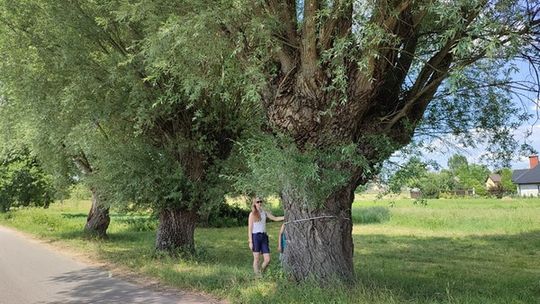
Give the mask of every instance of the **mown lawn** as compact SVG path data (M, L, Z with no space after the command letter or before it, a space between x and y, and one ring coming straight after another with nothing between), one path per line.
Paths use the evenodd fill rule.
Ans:
M540 199L475 199L429 200L426 205L414 204L412 200L363 200L359 198L353 206L356 284L352 285L336 285L320 287L310 283L297 284L289 281L281 271L276 254L269 272L260 280L254 279L251 273L251 254L247 246L246 228L201 228L196 230L197 255L189 258L170 258L153 252L154 233L144 220L145 215L122 215L113 213L108 241L89 241L83 237L81 231L90 203L86 201L67 201L52 205L50 209L21 209L0 216L0 224L17 228L71 248L159 279L172 286L206 292L234 303L540 303ZM278 223L269 223L269 232L274 252L277 246Z

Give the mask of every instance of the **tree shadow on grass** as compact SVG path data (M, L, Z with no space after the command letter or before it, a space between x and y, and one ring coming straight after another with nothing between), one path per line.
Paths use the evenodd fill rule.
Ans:
M110 218L114 218L122 220L129 219L145 219L152 218L151 216L145 215L134 215L122 214L110 213L109 216ZM70 213L64 212L60 215L64 218L86 218L88 217L88 213Z
M354 235L355 247L355 267L358 279L365 283L384 287L406 295L411 300L423 302L432 300L465 303L538 303L540 294L540 230L512 235L474 236L462 237L429 237L370 235Z
M80 230L74 230L58 232L56 236L61 239L81 239L103 243L111 242L112 243L117 242L128 243L126 244L143 242L145 241L152 242L155 237L155 232L144 231L142 232L133 231L109 232L107 234L108 237L106 239L94 238L88 236L84 231L83 227L81 226Z
M73 218L85 218L89 215L88 214L82 213L61 213L61 216L64 218L72 219Z

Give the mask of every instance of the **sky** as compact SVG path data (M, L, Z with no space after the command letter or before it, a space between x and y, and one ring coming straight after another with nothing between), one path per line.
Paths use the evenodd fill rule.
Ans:
M433 152L425 152L421 158L425 161L433 160L440 164L441 166L446 167L448 158L454 154L458 153L466 157L469 163L481 163L487 165L493 169L493 166L481 159L481 155L485 152L485 147L481 146L474 148L469 147L463 148L456 144L457 148L449 146L438 139L431 144L434 145L439 145L439 151ZM524 138L523 134L528 130L533 132L526 140L536 151L540 152L540 121L533 125L534 121L530 124L524 124L518 129L514 131L514 138L518 139L518 142L523 142ZM525 169L529 167L529 160L528 156L519 156L511 162L511 169Z
M494 169L493 165L481 159L481 155L485 153L485 146L480 146L476 148L468 147L464 148L458 144L451 146L440 140L436 140L431 143L431 147L436 147L437 152L423 152L421 159L425 161L434 161L446 169L448 158L454 154L458 153L465 156L470 163L479 163L487 165L492 169ZM526 142L530 145L540 154L540 101L537 96L537 92L530 92L528 95L532 101L524 101L524 104L530 114L534 117L528 121L523 121L521 126L513 132L516 140L520 143ZM516 63L520 71L514 75L514 80L529 80L533 81L529 71L528 65L524 63ZM528 156L516 156L516 157L511 163L511 169L525 169L529 167L529 160ZM398 152L391 160L394 162L402 163L403 159ZM528 138L524 138L527 131L532 133ZM521 105L523 104L515 97L515 103ZM453 143L452 138L447 138L447 142Z

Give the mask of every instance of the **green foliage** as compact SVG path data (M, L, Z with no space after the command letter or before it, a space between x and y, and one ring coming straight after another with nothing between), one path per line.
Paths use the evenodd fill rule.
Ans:
M485 185L485 181L490 172L486 166L477 164L469 164L466 158L458 154L454 154L448 161L449 170L428 171L428 164L421 161L415 157L412 158L391 176L388 181L391 191L396 192L400 192L402 187L417 188L421 190L423 198L439 198L442 193L450 193L458 191L470 190L474 189L477 195L484 196L488 195Z
M453 189L453 183L452 178L446 171L436 172L428 171L428 164L413 156L411 159L391 175L388 182L391 191L396 193L401 192L403 187L420 189L423 197L430 198L438 198L441 192L448 191Z
M485 187L485 182L490 172L488 168L484 165L472 164L468 164L465 158L463 162L464 156L454 155L454 159L461 159L460 161L456 161L454 165L450 169L455 178L457 182L457 188L466 189L472 189L474 188L477 194L483 196L487 195L487 191ZM449 168L451 163L449 160Z
M499 171L499 175L501 176L501 181L502 189L505 194L515 194L517 191L516 186L512 181L512 170L509 168L504 168Z
M415 187L419 188L423 184L421 180L425 178L428 172L427 164L422 162L419 158L413 157L403 166L391 176L388 182L391 191L396 192L400 192L402 187L406 186L409 187Z
M444 182L444 176L437 173L429 172L419 181L416 188L421 189L422 197L429 198L438 198L440 194L443 190L445 186Z
M285 192L297 198L301 202L312 208L319 206L335 189L343 185L351 177L351 167L364 167L366 174L370 169L365 158L357 152L354 145L339 145L326 149L319 149L312 147L306 147L301 152L291 139L284 135L276 137L265 135L249 138L249 139L242 143L241 151L246 158L247 172L237 177L232 177L235 181L235 187L244 193L257 193L265 196Z
M448 160L447 164L448 168L452 174L457 175L458 171L464 168L468 167L468 162L465 156L458 154L453 154Z
M503 168L493 173L500 175L500 183L495 183L495 185L488 189L489 195L494 196L498 198L515 194L517 192L516 185L512 181L512 170L509 168Z
M69 197L78 200L88 200L91 198L91 194L92 195L90 191L86 186L81 183L76 183L70 188Z
M73 161L77 156L93 150L85 143L89 137L103 135L96 129L109 109L105 104L112 94L106 97L96 88L107 84L96 85L96 78L103 74L100 59L88 54L89 40L93 28L88 18L76 14L73 9L78 4L74 2L64 3L57 1L25 1L21 2L1 1L0 18L7 21L0 28L0 49L5 58L0 64L2 84L0 88L4 101L0 108L0 123L9 127L11 132L0 132L11 141L21 141L31 149L41 162L43 167L53 178L55 187L65 190L73 184L75 178L79 181L83 180L84 173L77 169ZM84 32L77 32L76 26L84 27Z
M41 206L47 208L53 201L55 193L52 183L51 177L44 172L36 158L26 147L21 149L14 149L6 151L0 154L0 212L7 212L11 207L26 206Z
M179 164L172 165L176 162L165 154L160 153L160 150L136 137L119 138L118 143L110 145L106 141L100 149L105 152L101 157L94 160L97 167L103 169L87 179L89 183L105 192L111 201L118 206L124 207L132 203L142 206L154 207L159 209L168 203L185 201L190 202L189 197L191 188ZM115 142L116 138L110 138L110 141Z

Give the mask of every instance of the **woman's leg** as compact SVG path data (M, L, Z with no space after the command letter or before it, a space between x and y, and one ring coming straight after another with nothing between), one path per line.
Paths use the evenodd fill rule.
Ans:
M261 270L263 273L264 271L270 262L270 253L264 253L263 256L263 260L264 258Z
M260 274L259 264L260 256L260 252L253 252L253 269L255 274Z

